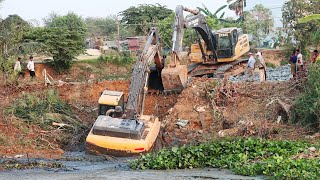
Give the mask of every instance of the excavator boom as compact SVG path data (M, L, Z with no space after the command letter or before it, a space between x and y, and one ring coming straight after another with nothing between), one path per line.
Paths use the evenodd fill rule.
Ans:
M159 37L158 33L157 28L152 28L149 33L147 41L145 47L143 51L140 55L138 60L137 60L132 74L129 94L128 95L128 99L125 110L126 110L126 117L129 118L136 119L139 114L143 114L143 109L144 99L148 84L149 74L150 76L150 71L149 67L153 60L157 67L161 66L160 59L160 49L161 49L159 41Z

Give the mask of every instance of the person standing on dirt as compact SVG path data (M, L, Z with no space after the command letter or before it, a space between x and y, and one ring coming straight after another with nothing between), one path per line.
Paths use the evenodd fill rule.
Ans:
M18 76L18 80L22 75L21 60L21 59L22 58L18 57L16 62L15 63L14 67L14 71Z
M304 70L304 65L303 56L300 51L299 49L296 50L297 60L297 67L299 74L302 74Z
M316 63L317 59L319 56L318 50L314 50L310 58L312 63Z
M1 63L2 75L2 80L5 80L6 78L6 74L5 69L4 62Z
M163 55L161 62L164 69L165 65L165 64L167 56L165 55Z
M246 77L247 81L251 76L252 78L252 82L254 79L254 70L256 61L253 55L253 53L249 52L249 57L250 55L247 66L247 70L246 74L247 78Z
M260 73L260 81L265 81L266 79L266 67L263 56L262 57L262 52L257 52L256 56L257 54L258 64L258 65Z
M292 55L290 57L289 64L290 62L291 69L291 73L293 78L296 78L297 66L297 58L296 51L293 51Z
M35 77L35 68L33 58L34 57L30 56L30 60L27 65L27 68L29 71L31 79L34 79Z

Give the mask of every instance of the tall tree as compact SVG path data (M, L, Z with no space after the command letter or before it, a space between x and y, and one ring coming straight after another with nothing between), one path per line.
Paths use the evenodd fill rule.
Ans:
M254 6L252 10L245 12L245 16L244 14L245 19L243 27L245 32L252 35L253 39L252 43L255 45L259 46L262 44L262 40L265 39L271 28L274 27L274 21L272 17L272 13L270 9L266 8L261 4L256 4L258 5Z
M118 21L116 15L112 15L105 18L103 18L89 17L85 19L88 29L88 35L89 37L96 36L107 36L108 40L113 40L117 39ZM135 26L127 26L123 24L119 24L120 34L120 39L123 40L127 38L125 37L132 36L135 34L134 29Z
M135 26L136 33L143 35L147 33L148 29L154 24L164 19L170 15L173 11L159 4L154 5L150 4L142 4L136 7L133 6L119 13L120 16L122 17L121 22L130 25Z
M174 13L171 13L168 17L161 21L160 22L158 26L161 40L162 43L165 48L171 48L172 46L172 41L173 31L172 24L173 26L175 16ZM183 44L186 46L190 46L195 40L194 32L193 30L188 28L189 29L185 29L184 34L183 40Z
M46 26L34 28L30 31L26 33L24 39L28 42L35 42L39 43L43 45L43 50L53 57L53 61L52 64L55 69L61 72L67 70L71 67L72 61L75 57L84 52L84 42L87 30L84 20L79 16L73 13L70 13L64 16L60 16L53 13L45 22Z
M16 15L9 15L7 18L0 22L0 54L7 54L9 51L18 47L21 40L24 32L28 31L30 27L29 23L21 18L20 16Z
M288 34L295 40L296 40L298 44L303 50L305 46L306 46L310 44L310 42L314 36L314 35L319 34L319 32L320 24L315 21L309 21L303 24L299 23L298 22L299 19L304 17L308 15L319 13L320 5L320 1L316 0L305 1L301 0L290 0L285 3L282 8L283 24L286 29Z
M94 35L95 36L113 36L117 30L117 21L116 16L110 16L103 18L89 17L85 19L88 29L88 35L90 36Z

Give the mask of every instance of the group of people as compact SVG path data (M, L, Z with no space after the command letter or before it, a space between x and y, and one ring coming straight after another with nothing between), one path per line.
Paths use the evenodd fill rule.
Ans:
M24 73L25 72L22 72L21 58L19 57L18 57L15 63L14 67L14 71L18 76L18 78L23 77ZM27 65L27 68L29 72L31 79L34 79L35 77L35 67L34 63L33 58L34 57L30 56L29 61Z
M256 60L253 53L249 51L249 58L247 66L246 77L247 81L248 80L254 81L254 71L257 63L260 73L260 81L264 81L266 78L266 65L263 58L262 53L263 52L257 52L256 56L258 61L256 61ZM294 50L290 58L289 62L291 66L291 73L294 79L298 77L302 77L306 75L306 63L303 59L303 55L301 54L300 49L295 49L297 50ZM320 58L318 50L314 50L310 57L311 63L316 63L318 60L320 63Z
M256 60L253 53L251 52L249 52L249 58L247 66L246 79L249 80L253 81L254 79L254 71L257 63L259 69L260 75L260 81L264 81L266 78L266 65L264 61L264 59L262 55L262 52L257 52L256 55L258 61L256 61Z
M298 78L296 77L301 77L306 75L306 67L307 63L303 60L303 56L300 51L299 49L293 51L291 56L289 62L291 66L291 72L293 79ZM319 56L318 50L314 50L310 57L311 63L316 63L317 60Z

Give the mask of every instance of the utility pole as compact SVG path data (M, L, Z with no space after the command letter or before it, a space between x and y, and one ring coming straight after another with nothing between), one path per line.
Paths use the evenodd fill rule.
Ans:
M117 43L118 51L120 51L120 24L117 16Z

